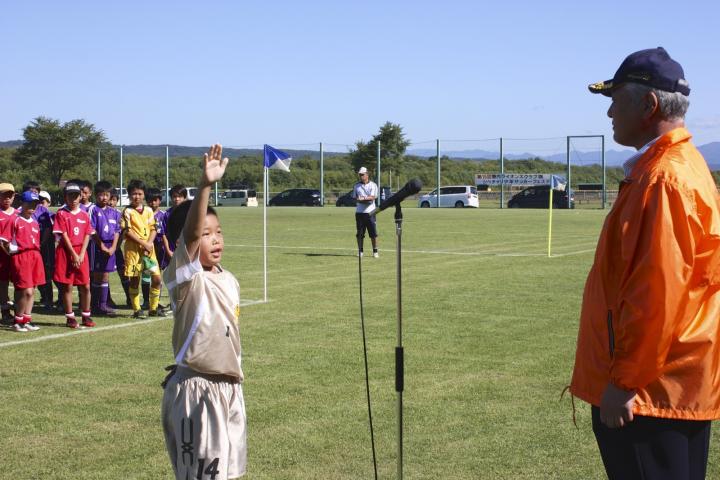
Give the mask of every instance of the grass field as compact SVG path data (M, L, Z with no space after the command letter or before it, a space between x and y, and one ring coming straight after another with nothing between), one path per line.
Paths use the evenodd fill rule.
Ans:
M591 430L589 408L577 400L578 429L573 426L570 399L558 400L571 375L582 289L605 212L595 210L555 211L553 258L546 258L547 211L533 210L444 210L407 208L403 225L405 386L405 479L605 479ZM249 432L249 479L369 479L373 477L364 384L353 210L346 208L275 208L269 209L269 303L244 306L240 319ZM159 420L163 367L172 363L171 320L133 323L129 318L98 319L98 329L71 333L60 316L35 316L42 329L35 333L0 332L0 382L2 479L172 479ZM365 312L379 479L396 478L396 395L394 391L394 351L396 336L394 225L391 211L379 215L381 257L363 259ZM223 265L238 276L245 302L262 300L262 209L221 208L226 247ZM720 478L717 436L711 442L709 478ZM118 283L114 283L115 298L121 298Z

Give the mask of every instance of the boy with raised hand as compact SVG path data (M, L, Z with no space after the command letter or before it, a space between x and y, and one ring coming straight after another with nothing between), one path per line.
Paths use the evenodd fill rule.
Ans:
M40 329L32 323L32 315L35 287L46 283L42 257L40 251L41 240L40 233L41 228L34 216L35 211L40 199L37 193L31 190L27 190L20 196L21 204L21 213L15 217L10 229L10 237L0 236L0 240L9 243L12 254L11 259L12 264L11 276L15 289L15 316L13 329L18 332L36 331Z
M94 185L94 190L96 202L90 209L91 222L95 232L90 248L90 258L92 274L92 307L97 314L113 317L117 316L115 311L108 306L109 290L109 275L116 270L115 253L120 233L120 212L108 205L113 186L108 181L99 181Z
M220 266L224 242L217 213L209 205L211 186L222 178L229 159L222 157L222 147L214 144L204 158L204 166L195 200L177 206L168 222L168 234L171 242L177 241L177 249L163 277L173 306L174 320L172 342L176 365L166 379L162 408L162 418L166 444L176 478L237 478L245 474L247 460L245 408L241 384L243 378L238 324L240 295L238 282L233 275Z
M8 325L12 325L13 321L13 317L9 310L13 307L9 301L9 290L11 263L8 246L5 242L0 242L0 307L2 314L2 323ZM0 233L4 236L8 236L14 218L17 214L16 210L12 206L15 194L14 186L9 183L0 183Z
M131 205L125 208L122 215L121 226L124 233L125 253L125 275L130 278L129 292L133 310L133 318L139 319L146 317L142 312L140 301L140 287L141 277L144 272L148 272L151 276L151 280L149 304L149 316L159 316L158 308L161 282L162 282L153 243L156 234L155 221L152 210L144 205L146 187L143 181L132 179L127 188L130 197Z
M91 320L90 301L90 275L89 262L86 252L90 239L94 231L88 214L80 208L81 187L75 183L67 183L64 189L65 205L57 211L54 220L53 232L60 238L56 250L55 272L53 278L61 287L61 294L66 320L66 326L70 328L79 328L72 306L72 285L77 286L83 327L94 327L95 323Z

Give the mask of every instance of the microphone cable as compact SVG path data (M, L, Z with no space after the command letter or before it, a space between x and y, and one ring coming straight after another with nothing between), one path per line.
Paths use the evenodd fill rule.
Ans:
M374 433L372 416L370 390L369 383L368 358L367 351L365 325L364 319L363 296L362 271L362 258L358 252L359 292L360 312L363 346L366 390L369 422L370 434L374 472L374 476L375 480L378 480L377 467L376 452L374 440Z

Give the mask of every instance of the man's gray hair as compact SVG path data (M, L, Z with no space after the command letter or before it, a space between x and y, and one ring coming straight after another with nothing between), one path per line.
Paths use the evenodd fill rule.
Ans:
M689 101L688 97L679 92L668 92L637 83L628 82L627 88L632 94L638 103L647 93L653 92L659 101L659 108L663 118L667 120L683 120L688 109L689 105Z

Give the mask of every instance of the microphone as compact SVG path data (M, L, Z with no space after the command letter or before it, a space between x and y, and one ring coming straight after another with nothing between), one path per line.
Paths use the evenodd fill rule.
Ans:
M375 214L388 208L397 205L409 196L418 193L422 187L422 182L418 179L413 179L408 182L397 192L382 202L377 210L376 210L370 214Z

